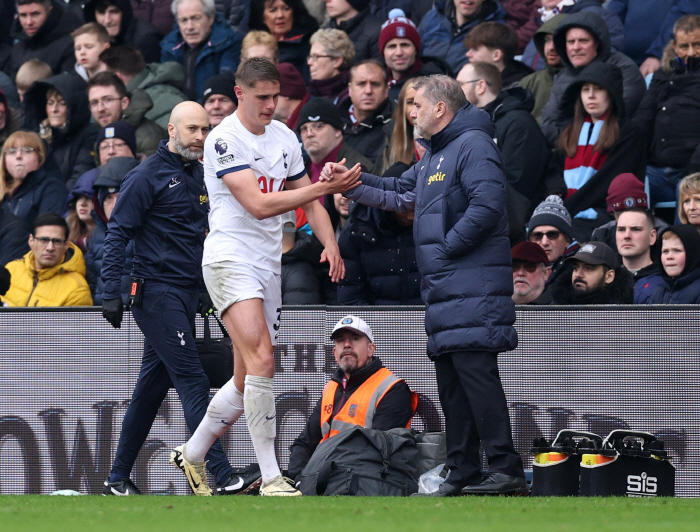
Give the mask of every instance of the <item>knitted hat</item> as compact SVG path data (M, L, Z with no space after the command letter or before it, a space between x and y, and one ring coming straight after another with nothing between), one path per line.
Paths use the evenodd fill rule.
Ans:
M563 200L558 195L549 195L544 202L540 203L534 211L528 225L528 231L531 232L538 226L549 225L555 227L564 233L570 241L572 238L571 216L563 204Z
M280 76L280 95L297 100L302 100L307 93L306 84L301 75L296 67L289 63L279 63L276 66Z
M537 264L541 263L547 265L549 264L549 260L545 251L540 245L534 242L525 241L527 242L522 242L513 247L511 251L513 261L519 261Z
M382 54L386 45L391 39L398 38L402 38L409 39L420 53L421 45L421 40L415 25L411 20L404 16L399 17L391 18L383 23L379 39L379 47Z
M326 123L343 132L345 125L341 113L338 107L324 97L312 98L301 110L299 116L299 120L297 126L297 131L305 124L309 122L319 122Z
M647 195L643 184L633 173L623 173L614 178L609 187L606 200L607 204L607 209L609 213L618 212L637 207L647 209L648 205Z
M210 95L217 94L225 96L229 98L238 106L238 101L234 89L236 83L234 74L230 72L226 72L212 76L206 80L201 97L202 106Z
M103 127L100 131L97 138L96 145L98 152L100 143L104 140L114 138L120 139L127 143L131 150L134 157L137 155L137 149L136 145L135 132L133 127L124 121L117 121Z
M347 1L353 8L359 12L361 12L368 8L370 5L370 0L347 0Z

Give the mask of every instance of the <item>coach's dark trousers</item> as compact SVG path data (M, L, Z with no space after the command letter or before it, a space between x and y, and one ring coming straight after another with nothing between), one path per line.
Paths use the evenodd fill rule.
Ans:
M497 354L488 352L466 352L440 355L434 360L440 401L445 418L447 453L447 465L450 471L447 482L460 487L480 483L482 478L481 469L480 442L488 459L489 471L514 476L525 477L521 458L514 448L508 409L497 365Z
M146 280L141 306L132 309L134 318L145 337L144 350L141 368L131 401L125 414L112 473L119 473L124 478L129 477L138 454L147 437L160 406L170 388L174 386L182 403L186 423L190 431L194 432L206 413L209 401L209 382L202 368L194 340L194 324L198 300L197 291L182 290L169 285ZM207 466L214 476L218 484L225 482L233 471L219 442L216 441L206 456Z

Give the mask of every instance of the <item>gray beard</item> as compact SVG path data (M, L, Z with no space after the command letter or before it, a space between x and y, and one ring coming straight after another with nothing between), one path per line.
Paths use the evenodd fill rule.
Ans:
M179 135L176 134L173 142L174 146L179 154L185 159L193 161L198 159L202 156L202 152L199 152L191 149L187 146L180 143Z

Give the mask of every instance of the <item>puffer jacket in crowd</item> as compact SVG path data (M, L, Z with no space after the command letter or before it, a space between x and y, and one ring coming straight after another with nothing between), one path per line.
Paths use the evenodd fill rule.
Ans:
M691 58L687 64L677 57L670 64L666 64L654 73L650 86L633 120L645 131L649 158L649 164L660 167L668 167L686 170L685 175L700 171L700 58Z
M660 31L666 16L674 5L678 4L678 0L610 0L607 5L607 9L611 11L621 19L624 27L626 38L625 48L621 50L638 64L641 64L648 56L647 51L656 37L660 35Z
M196 59L194 86L194 92L198 97L202 94L206 80L217 74L228 71L234 73L237 69L240 59L242 36L238 33L233 31L221 15L217 12L212 28L211 33L206 43ZM161 42L161 62L174 61L183 65L184 47L189 46L185 42L177 26Z
M24 120L24 129L39 132L43 123L47 118L46 105L48 89L54 89L63 97L68 105L66 126L60 128L49 126L51 131L49 142L53 154L60 168L62 179L70 190L80 176L95 166L93 149L98 133L97 127L90 123L91 116L88 99L86 82L74 74L63 73L45 80L35 82L26 92L24 102L25 113Z
M149 156L155 153L161 140L168 138L167 131L153 121L146 118L146 114L154 107L153 101L146 91L142 89L137 89L130 93L130 104L124 112L122 119L134 128L136 140L137 153Z
M283 305L316 305L325 303L322 287L318 275L318 265L323 248L316 237L303 231L295 231L295 242L293 248L282 254L281 263L282 301Z
M348 20L337 23L333 18L323 27L338 29L345 31L352 42L356 50L355 63L371 58L383 60L379 46L379 37L383 21L372 15L368 7L357 14L356 16Z
M348 198L373 207L391 210L415 210L414 235L418 268L422 276L421 293L426 306L425 325L428 336L427 348L429 356L475 351L500 352L512 350L517 346L517 333L514 328L515 310L511 296L513 292L511 258L506 207L506 183L500 153L493 141L494 126L488 114L468 103L457 112L452 121L441 131L432 136L429 142L423 141L427 151L421 160L398 178L378 177L363 173L361 177L363 184L345 194Z
M660 280L653 277L648 279L659 281L658 287L648 300L641 302L651 304L700 304L700 234L694 225L677 225L668 228L659 235L659 241L663 241L662 237L665 232L671 231L677 235L683 244L686 255L684 269L678 277L670 278L663 269L660 275Z
M83 23L76 13L63 2L53 0L51 9L44 24L40 27L36 34L29 38L16 17L10 33L14 43L12 53L9 75L14 79L17 72L22 64L31 59L37 58L49 65L55 74L73 71L75 63L74 44L70 34Z
M85 279L85 265L82 252L75 244L69 242L69 247L62 262L53 267L39 270L35 269L34 251L29 251L23 258L10 262L6 266L11 275L11 286L8 292L0 299L9 306L16 307L46 307L89 306L93 304L88 285Z
M546 65L542 70L541 69L521 79L518 85L532 92L535 100L532 114L539 124L541 122L542 110L548 101L550 97L555 76L562 70L563 64L555 66ZM538 29L533 38L533 41L538 53L538 57L544 57L544 47L546 36L553 33L563 21L567 15L559 14L546 22Z
M156 28L161 35L166 35L172 30L175 23L175 18L171 11L172 0L131 0L131 5L134 16L148 22Z
M37 216L46 212L52 212L61 215L64 211L68 191L57 169L52 169L47 163L35 171L29 173L14 192L11 198L7 195L1 199L0 208L4 209L19 217L31 227Z
M141 88L148 94L154 106L145 113L145 118L154 122L166 131L172 109L178 104L188 99L181 90L185 76L182 66L177 62L157 63L147 64L145 69L138 73L126 86L129 94Z
M119 34L113 38L113 46L130 46L140 51L146 63L157 62L160 58L160 42L163 34L146 20L134 16L130 0L110 0L110 2L121 10L122 14L121 25ZM100 0L87 0L84 5L83 11L86 22L95 22L95 12L96 6Z
M346 273L345 277L338 286L338 302L342 305L421 305L420 282L421 277L417 265L412 226L404 226L395 221L393 213L357 204L343 228L338 244L345 263Z
M554 41L555 47L565 67L555 76L549 102L543 107L541 127L550 145L555 145L566 124L559 118L559 108L564 91L572 83L583 68L574 68L566 53L566 34L571 27L583 28L592 34L598 43L598 53L592 62L601 61L616 66L621 70L623 78L623 95L626 117L633 117L646 91L646 85L636 63L620 52L613 52L611 48L609 31L599 16L592 12L580 12L567 17L557 29L554 35Z
M221 13L223 17L234 31L245 35L248 31L248 26L250 15L250 0L214 0L217 12Z
M494 0L485 0L479 13L460 27L456 27L455 14L455 8L453 0L436 0L436 6L425 15L418 27L418 31L421 38L422 55L442 58L447 62L454 73L458 73L463 65L469 61L463 44L464 38L474 27L483 22L504 22L506 13L500 4Z

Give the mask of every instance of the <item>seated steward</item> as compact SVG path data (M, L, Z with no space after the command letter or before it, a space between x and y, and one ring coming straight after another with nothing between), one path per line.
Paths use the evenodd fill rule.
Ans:
M374 356L375 346L372 331L365 321L349 314L336 324L331 335L334 345L333 352L339 367L324 388L323 394L314 408L303 431L292 444L289 465L289 477L297 480L319 443L343 431L359 426L380 430L408 427L417 407L418 396L409 389L406 383L383 366L381 360ZM370 401L376 392L383 390L383 394L378 392L378 398L373 405Z

